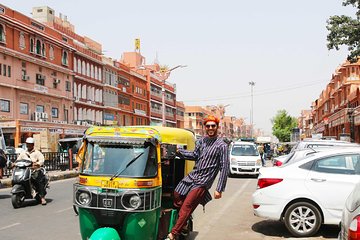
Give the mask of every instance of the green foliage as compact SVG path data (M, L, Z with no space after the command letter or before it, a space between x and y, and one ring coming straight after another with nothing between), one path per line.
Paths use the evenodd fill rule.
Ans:
M326 27L329 32L327 36L327 40L328 42L327 47L330 51L332 49L339 50L339 47L343 45L348 47L349 54L347 60L351 62L357 62L358 58L360 55L360 21L360 0L343 0L343 6L351 5L357 9L356 16L356 20L351 17L343 15L339 16L335 15L330 17L327 21L327 27Z
M286 110L279 110L276 115L271 121L273 125L272 129L273 133L273 135L277 137L278 138L280 142L289 142L290 140L291 133L293 128L297 127L297 119L294 117L289 116Z

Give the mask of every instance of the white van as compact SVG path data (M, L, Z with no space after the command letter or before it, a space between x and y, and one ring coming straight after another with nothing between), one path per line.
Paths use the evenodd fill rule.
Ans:
M247 174L250 175L259 175L259 170L262 166L261 156L260 155L255 144L251 142L243 142L234 142L231 147L229 157L230 155L230 176Z

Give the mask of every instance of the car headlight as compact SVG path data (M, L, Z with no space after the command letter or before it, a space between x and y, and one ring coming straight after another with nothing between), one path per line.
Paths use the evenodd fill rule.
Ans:
M91 194L89 192L85 191L80 191L82 192L78 192L77 197L76 199L79 204L82 205L89 205L91 201Z
M130 206L136 209L136 208L140 207L141 203L141 198L137 195L135 195L131 197L129 201Z
M237 163L236 158L231 158L230 164L231 163L232 165L236 165Z
M262 163L261 159L257 159L256 164L257 165L262 165Z

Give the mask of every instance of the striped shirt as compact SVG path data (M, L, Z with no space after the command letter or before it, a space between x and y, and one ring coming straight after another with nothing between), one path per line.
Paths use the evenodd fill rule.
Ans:
M211 138L209 137L204 137L198 141L194 151L179 150L180 154L187 160L195 160L195 166L193 170L179 182L175 190L175 191L181 195L186 195L193 189L200 187L205 187L207 191L205 199L201 204L204 205L212 199L212 198L208 190L210 189L217 175L220 170L220 175L216 189L219 192L224 192L225 190L229 168L228 147L222 138L216 137Z

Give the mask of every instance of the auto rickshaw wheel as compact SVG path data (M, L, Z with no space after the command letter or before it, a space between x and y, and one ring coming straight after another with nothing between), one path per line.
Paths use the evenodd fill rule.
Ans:
M23 203L23 198L24 200L23 194L13 194L11 198L11 201L14 208L16 209L21 207Z

